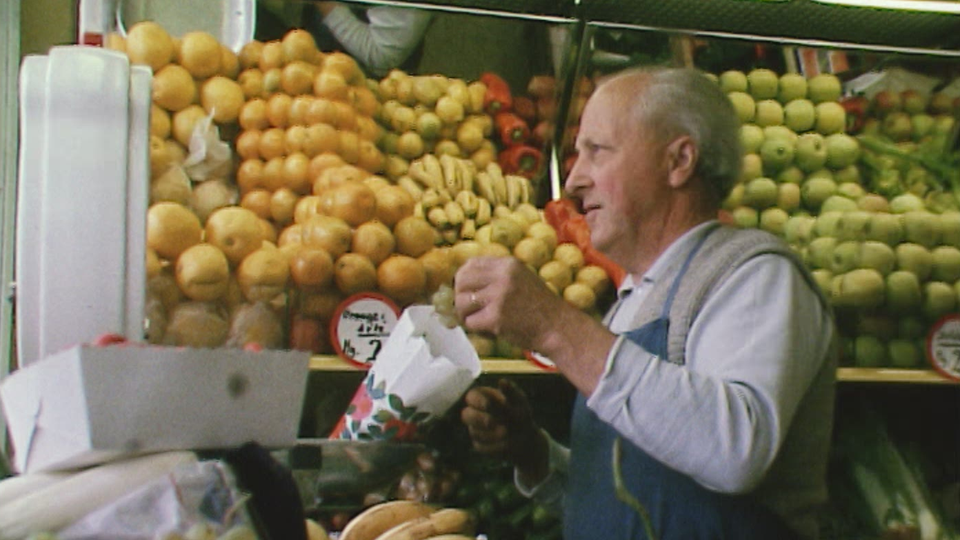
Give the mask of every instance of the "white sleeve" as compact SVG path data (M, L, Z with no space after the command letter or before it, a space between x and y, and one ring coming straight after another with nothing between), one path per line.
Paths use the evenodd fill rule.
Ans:
M397 67L405 61L415 49L422 39L431 17L430 11L418 9L382 6L370 7L366 12L369 24L359 20L346 6L337 6L323 18L323 22L351 56L377 75L385 75L389 70Z
M731 493L749 492L762 480L786 435L797 407L827 355L833 331L832 320L807 282L792 262L779 255L761 255L744 264L707 300L688 334L685 366L659 360L629 340L621 340L611 353L612 363L586 405L630 441L661 462L689 476L709 489Z

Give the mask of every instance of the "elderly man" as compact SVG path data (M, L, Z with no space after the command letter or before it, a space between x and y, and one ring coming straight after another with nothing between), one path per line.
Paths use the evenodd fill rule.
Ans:
M616 301L602 323L564 303L519 262L510 258L479 258L468 261L456 274L456 308L467 329L492 333L550 358L579 392L571 422L570 449L560 446L534 424L526 398L511 382L470 390L462 416L477 450L506 457L513 461L520 490L563 511L565 539L777 539L818 537L817 509L826 501L826 466L831 435L837 338L829 307L800 260L777 238L761 231L733 229L716 222L717 210L739 173L740 153L737 118L727 98L712 81L694 69L629 69L601 83L584 110L577 141L579 157L565 184L566 193L579 202L591 230L591 243L627 271Z

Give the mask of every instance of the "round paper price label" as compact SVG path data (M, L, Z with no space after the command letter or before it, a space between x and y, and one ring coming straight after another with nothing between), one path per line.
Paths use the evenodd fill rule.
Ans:
M348 298L339 305L330 323L331 342L336 353L347 361L367 369L373 364L402 313L398 306L387 297L377 293L359 293Z
M555 364L547 357L533 351L525 351L524 354L528 360L540 368L549 371L556 371L557 369Z
M940 319L930 330L927 340L927 357L934 369L944 376L954 380L960 381L960 314L951 314Z

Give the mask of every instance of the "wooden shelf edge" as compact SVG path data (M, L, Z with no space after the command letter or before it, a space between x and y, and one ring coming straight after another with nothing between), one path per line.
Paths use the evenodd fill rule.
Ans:
M932 384L960 385L960 382L945 377L933 370L914 369L864 368L840 367L837 373L837 380L841 382ZM482 359L483 374L546 375L555 377L556 373L544 369L524 359ZM324 372L335 371L342 372L361 371L361 368L333 355L317 355L310 358L310 371Z

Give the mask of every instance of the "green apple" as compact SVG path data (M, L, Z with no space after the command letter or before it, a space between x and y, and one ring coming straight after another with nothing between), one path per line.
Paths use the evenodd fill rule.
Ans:
M871 219L865 231L865 239L883 242L889 246L893 247L901 243L903 239L903 229L901 221L898 215L882 212L871 212Z
M737 206L731 213L735 225L741 228L757 228L759 223L759 214L756 209L748 206Z
M803 215L791 215L784 227L784 238L789 244L798 245L805 245L810 242L813 236L813 228L816 221L815 217Z
M833 278L834 277L832 272L826 269L818 268L811 271L811 274L817 286L824 295L825 296L829 296L831 290L831 286Z
M718 83L721 90L726 93L737 91L742 92L748 92L748 80L746 75L744 72L736 70L729 70L721 73L718 78Z
M835 181L837 181L837 194L844 197L851 199L856 206L858 200L867 193L861 184L854 182L845 182L837 180L835 175Z
M907 369L919 368L922 364L923 358L923 353L916 340L909 340L897 338L891 340L887 343L888 349L889 365L894 368Z
M871 268L876 270L885 276L893 272L896 266L897 258L893 248L882 242L868 240L862 242L860 246L859 261L860 267L867 268Z
M899 243L895 248L897 258L897 269L912 272L922 282L927 280L932 270L933 260L931 252L925 247L919 244L907 242Z
M810 100L800 98L786 103L783 107L783 113L784 117L783 124L787 127L798 133L806 132L814 127L816 119L816 111L814 103Z
M956 120L952 115L946 114L942 114L935 116L935 124L933 130L933 134L946 135L950 135Z
M874 193L866 193L857 200L858 207L863 210L878 213L890 213L890 208L889 201L881 195Z
M901 98L903 110L905 112L912 115L925 113L927 109L929 101L929 97L917 90L912 88L901 91Z
M772 179L765 177L758 177L745 183L742 204L756 209L761 210L776 205L778 194L778 185Z
M745 189L744 183L738 183L733 186L722 204L723 209L730 211L742 205L743 196Z
M834 194L827 198L822 204L820 208L821 212L835 211L844 212L850 212L858 209L857 204L854 200L838 194Z
M742 124L740 130L740 137L742 150L744 154L760 152L758 151L765 138L763 128L752 123Z
M911 139L913 130L913 126L909 115L903 112L891 112L883 118L881 125L881 134L896 142L907 141Z
M773 206L763 210L760 214L759 221L759 228L778 236L783 237L785 232L785 225L789 218L789 214L781 208Z
M883 305L885 293L885 282L883 277L878 271L871 269L858 268L834 277L831 288L831 300L836 306L858 308L875 308Z
M868 228L872 219L872 214L859 210L850 210L848 211L842 211L840 218L837 222L835 236L840 240L855 240L860 241L866 238ZM848 199L846 200L855 205L854 201Z
M768 174L774 174L779 171L788 166L793 162L795 152L794 145L786 139L771 139L767 138L761 146L760 151L760 156L762 159L764 172Z
M777 173L775 179L779 183L785 184L786 183L799 185L805 180L805 173L798 167L794 164L793 164L786 167Z
M931 254L933 259L933 263L930 277L932 280L952 283L960 279L960 250L952 246L942 245L936 247L931 250Z
M763 161L760 155L755 153L749 153L742 156L740 181L744 183L759 177L763 175Z
M885 281L886 306L889 311L898 315L917 312L922 304L922 291L920 281L913 272L905 270L895 270L887 275Z
M939 232L939 219L936 214L923 210L913 210L901 214L901 219L904 231L904 239L909 242L917 243L931 249L939 244L940 233Z
M779 77L774 71L764 68L756 68L747 73L748 91L757 101L776 98L779 91Z
M809 132L798 136L795 146L795 154L794 161L798 168L804 172L809 173L822 168L826 164L828 155L824 137L820 134L815 132Z
M817 216L814 231L815 235L819 237L836 237L836 233L837 225L842 215L843 212L831 211L829 212L822 212Z
M829 268L835 275L842 274L849 272L860 267L860 243L856 241L841 241L833 248L833 256Z
M811 240L807 247L805 260L810 267L830 270L832 266L833 254L838 242L835 238L827 236L821 236Z
M838 77L832 74L827 73L823 73L814 76L808 80L807 89L807 95L814 103L831 102L835 102L839 100L842 94L842 85Z
M887 349L887 345L878 337L871 335L859 335L854 340L854 366L862 368L877 368L886 366L888 362Z
M827 161L827 166L832 169L841 169L856 164L859 158L861 150L859 142L855 138L843 133L835 133L826 137Z
M903 193L892 198L889 202L890 212L897 214L902 214L911 211L918 211L925 210L926 206L922 198L913 193Z
M942 244L960 248L960 211L952 210L942 212L939 216L940 222L940 231L941 235L940 239Z
M792 144L796 143L798 139L798 134L783 125L773 125L762 127L765 140L776 139L786 139Z
M836 179L833 173L830 169L822 168L807 174L806 180L810 180L815 178L826 179L833 181L836 185Z
M754 120L757 110L756 104L753 98L748 94L744 92L735 91L727 94L728 98L731 102L741 123L748 123Z
M914 114L910 117L912 129L911 130L911 137L914 141L918 141L931 134L935 128L936 122L933 116L923 113Z
M813 211L819 210L824 201L836 193L837 185L832 179L824 178L808 178L801 186L801 196L804 206Z
M862 175L859 167L855 163L848 166L840 168L834 171L834 178L839 183L853 183L862 184Z
M835 101L825 101L817 104L815 108L816 112L816 120L814 128L817 132L826 135L843 132L846 128L846 113L843 107Z
M922 319L916 316L908 315L909 316L900 315L898 319L898 326L897 337L904 339L915 340L925 338L928 328ZM916 308L920 306L920 293L918 284Z
M783 125L784 121L784 110L782 105L777 101L773 99L765 99L756 102L756 110L754 120L758 126L763 127L779 125Z
M778 194L776 206L790 213L798 209L801 203L801 192L799 184L793 183L783 183L778 185Z
M805 76L798 73L787 73L780 76L779 83L779 89L777 99L782 103L788 103L793 100L806 98L808 90L808 84Z
M957 297L956 292L951 284L938 281L928 281L922 285L923 295L923 300L921 310L924 317L927 321L932 322L939 319L943 316L954 311L957 305Z

